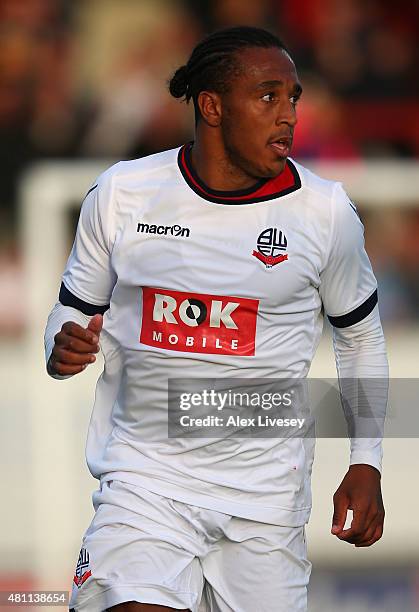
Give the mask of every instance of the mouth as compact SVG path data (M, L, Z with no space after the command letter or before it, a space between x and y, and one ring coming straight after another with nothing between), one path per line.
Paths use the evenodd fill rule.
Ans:
M277 155L281 158L285 159L289 155L291 148L292 142L292 138L288 136L283 136L269 142L269 147L274 150Z

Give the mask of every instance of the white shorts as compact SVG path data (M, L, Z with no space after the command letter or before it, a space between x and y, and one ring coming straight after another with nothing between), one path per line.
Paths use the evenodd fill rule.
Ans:
M158 604L176 609L188 609L194 612L302 612L307 611L307 588L312 564L307 560L304 527L285 527L261 523L182 503L150 492L142 488L117 481L102 483L101 489L93 497L96 513L84 538L75 574L70 607L77 611L102 612L112 606L128 601Z

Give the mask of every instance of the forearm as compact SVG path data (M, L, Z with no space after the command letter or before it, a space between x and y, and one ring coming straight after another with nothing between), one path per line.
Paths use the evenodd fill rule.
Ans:
M344 405L345 415L350 422L357 424L351 438L351 453L350 464L356 464L365 463L373 466L381 472L382 450L382 434L388 390L388 363L385 342L377 306L370 314L358 324L342 329L334 328L334 348L337 368ZM377 432L370 437L367 432Z
M54 346L56 334L61 330L63 324L69 321L72 321L84 327L87 326L91 318L90 316L84 314L78 310L71 307L62 305L60 302L57 302L51 312L48 318L44 336L45 356L47 366L47 370L50 376L57 379L63 379L71 377L54 374L48 369L48 363Z

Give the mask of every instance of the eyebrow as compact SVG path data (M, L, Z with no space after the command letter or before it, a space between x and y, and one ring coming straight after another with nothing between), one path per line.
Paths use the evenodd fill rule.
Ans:
M271 87L272 88L284 85L283 81L277 80L272 80L268 81L265 81L257 85L257 89L263 89ZM301 85L298 81L294 87L295 96L296 95L300 96L303 90Z

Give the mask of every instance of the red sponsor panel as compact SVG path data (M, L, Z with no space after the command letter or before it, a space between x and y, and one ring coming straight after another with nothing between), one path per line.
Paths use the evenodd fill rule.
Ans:
M246 298L183 292L147 287L142 289L142 321L139 341L146 345L170 350L195 353L220 354L251 356L255 354L255 341L258 300Z

